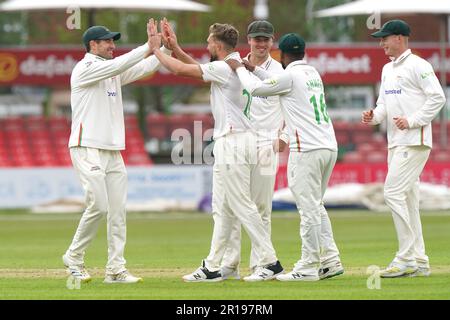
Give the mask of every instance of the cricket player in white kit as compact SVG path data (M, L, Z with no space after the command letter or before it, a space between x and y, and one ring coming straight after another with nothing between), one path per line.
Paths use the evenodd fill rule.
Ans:
M89 282L91 278L84 265L85 251L95 236L101 219L106 215L107 221L108 258L104 283L134 283L143 280L130 274L125 267L124 253L126 238L126 213L125 209L127 194L127 172L120 151L125 149L125 134L121 87L156 71L160 65L159 61L153 56L146 58L150 53L149 42L123 55L113 59L114 41L120 39L120 33L110 31L102 26L93 26L86 30L83 39L87 52L82 60L77 63L71 75L71 92L72 124L69 145L73 165L81 181L85 194L86 208L83 214L71 245L63 256L63 262L72 276L83 282Z
M254 96L249 107L249 118L257 134L257 153L258 159L250 180L251 196L257 207L267 233L271 236L271 214L275 180L278 167L278 151L283 151L288 142L288 133L283 131L284 121L278 96L265 97L261 96ZM252 65L272 74L278 74L284 71L281 64L270 56L270 51L273 45L274 29L270 22L262 20L252 21L247 28L247 39L250 46L250 52L245 59ZM241 223L235 221L225 255L222 262L222 277L240 279L239 270L241 247ZM250 258L250 269L255 271L259 259L256 250L252 247Z
M340 261L339 252L334 241L331 224L323 202L323 197L337 157L337 144L332 124L325 105L323 84L320 75L314 67L308 65L303 59L305 52L305 42L300 36L294 33L283 35L279 42L282 63L285 70L282 74L269 77L263 81L256 81L241 63L234 60L227 62L235 69L244 88L254 96L268 96L279 95L282 109L289 133L290 147L290 153L288 165L288 181L301 217L300 232L302 243L301 259L295 264L293 271L276 277L279 281L313 281L329 278L343 273L344 270Z
M258 267L252 275L243 279L247 281L255 281L270 280L283 271L282 267L276 256L269 234L265 230L262 220L255 204L251 199L250 182L252 171L256 164L256 136L248 118L248 108L252 96L244 93L236 75L225 61L232 58L240 60L240 55L234 49L238 40L238 32L232 25L215 23L210 27L207 48L211 55L212 62L205 64L199 64L185 53L179 47L177 43L173 41L172 49L179 60L162 54L159 49L160 35L155 35L152 44L155 55L168 70L176 74L200 79L211 82L211 105L213 116L215 121L213 137L215 141L214 149L215 163L213 169L213 198L212 202L213 210L214 227L209 256L203 260L200 268L190 274L183 276L183 281L194 282L212 282L224 280L221 274L221 264L230 236L233 223L238 219L246 230L259 257ZM174 40L175 35L168 24L163 21L161 27L164 36ZM153 34L157 30L155 24Z
M371 34L376 38L381 38L380 45L392 60L383 67L379 97L375 109L362 113L362 123L375 125L387 120L388 160L388 172L385 183L384 192L385 201L391 210L398 238L399 248L394 259L388 267L380 272L381 277L389 278L409 275L414 276L426 276L430 275L429 259L425 252L419 209L419 177L429 156L432 146L432 129L431 122L445 104L446 99L441 86L430 63L414 54L408 48L408 38L410 34L410 27L403 20L392 20L385 23L380 31Z

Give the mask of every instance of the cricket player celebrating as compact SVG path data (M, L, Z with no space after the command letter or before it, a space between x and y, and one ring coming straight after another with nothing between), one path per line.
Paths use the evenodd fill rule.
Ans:
M234 51L239 35L237 30L232 25L215 23L209 28L208 44L207 48L211 55L211 62L206 64L199 64L185 53L181 49L176 42L176 37L165 19L161 24L163 38L167 37L173 51L179 60L163 54L159 49L161 35L157 33L156 23L152 28L152 46L154 54L168 70L175 74L200 79L211 82L211 104L213 116L215 121L213 137L215 141L214 149L215 163L213 169L213 198L212 202L214 225L210 252L207 258L203 260L200 268L190 274L183 276L183 280L189 282L214 282L223 280L221 273L221 263L230 238L233 223L238 219L246 230L259 257L258 266L253 274L243 279L247 281L260 281L272 279L283 271L257 208L251 197L250 185L251 175L256 163L256 136L248 118L248 108L251 97L243 93L241 85L236 75L225 61L232 58L241 60L239 54Z
M439 112L444 105L446 100L442 89L430 63L412 53L408 46L408 38L410 34L410 27L403 20L392 20L385 23L379 31L371 35L376 38L380 38L380 45L392 61L383 66L380 90L376 108L362 113L362 123L375 125L387 120L388 158L388 171L384 188L385 201L391 210L398 238L399 248L394 259L386 269L381 271L380 276L387 278L398 277L407 275L422 276L430 275L429 259L425 252L419 209L419 177L425 165L430 153L432 145L432 129L431 122Z
M146 58L150 53L149 42L119 57L113 59L114 41L120 39L120 33L110 31L102 26L93 26L86 30L83 36L83 42L87 51L86 55L74 68L71 77L71 90L72 124L69 145L72 162L82 184L86 197L86 209L83 214L71 245L63 256L63 262L72 276L82 282L89 282L91 278L84 265L84 257L85 251L95 236L101 219L106 215L107 219L108 258L104 283L135 283L143 280L130 274L125 267L124 253L126 237L126 213L125 209L127 193L127 172L120 151L125 149L125 134L121 87L157 70L161 63L153 56ZM149 27L147 24L147 33L150 40ZM164 52L171 53L167 49L163 48Z
M280 38L279 45L282 63L286 70L281 74L270 77L263 81L257 80L245 69L243 64L235 60L226 61L230 66L235 69L244 88L254 96L268 96L279 95L282 109L289 133L290 147L290 153L288 165L288 181L290 189L294 196L301 217L300 232L302 243L301 259L295 264L293 271L275 277L281 281L314 281L335 276L344 272L339 256L339 252L334 241L330 221L323 203L323 197L337 157L337 144L331 120L326 110L323 84L320 76L316 69L308 65L303 59L305 52L305 42L298 34L290 33Z
M251 177L250 184L252 198L257 206L266 230L269 235L271 234L271 216L275 179L278 167L278 151L283 151L288 141L287 133L282 131L284 123L278 96L266 97L252 97L249 109L249 118L257 134L257 149L258 161ZM270 51L273 45L274 33L273 25L267 21L254 21L247 27L247 38L250 48L250 52L245 59L257 68L272 74L278 74L284 71L281 64L270 56ZM222 278L240 278L238 269L240 262L241 236L241 225L237 220L234 225L226 253L222 263ZM250 270L255 271L259 258L254 248L252 248L250 258Z

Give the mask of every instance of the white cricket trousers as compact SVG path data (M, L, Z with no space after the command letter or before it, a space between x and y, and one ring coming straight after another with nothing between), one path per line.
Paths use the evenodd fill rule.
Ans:
M417 264L429 267L429 261L428 257L425 253L425 247L422 233L422 229L419 208L419 177L428 159L431 149L426 146L398 146L388 150L388 172L385 183L384 192L385 202L391 210L398 240L399 248L394 261L405 264Z
M127 184L127 172L120 151L114 151L83 147L71 147L70 152L73 165L78 175L85 193L86 208L82 216L71 245L65 255L75 264L83 264L85 251L95 236L101 219L106 215L107 219L108 260L106 267L106 274L116 274L126 270L125 266L124 251L126 239L126 214Z
M250 183L252 174L257 162L256 147L256 135L251 132L242 132L238 133L231 133L217 139L214 146L215 163L213 169L213 194L212 205L214 226L209 256L204 259L205 265L211 272L220 270L222 260L228 245L233 225L238 220L244 227L259 257L258 267L274 263L278 260L274 249L257 208L251 197Z
M251 198L256 204L258 211L261 216L265 230L271 237L271 220L272 202L276 175L278 167L278 153L274 152L272 144L257 148L257 164L252 172L250 180ZM238 268L240 263L241 247L241 223L236 220L233 224L228 246L222 262L222 266L234 269ZM250 257L250 269L254 270L259 263L259 257L253 245L252 246Z
M327 267L340 261L339 252L334 240L331 224L326 210L323 203L323 199L327 186L328 182L337 159L337 152L327 149L319 149L306 152L291 152L289 156L288 165L288 181L289 187L294 196L301 219L300 226L300 235L302 243L301 250L301 259L294 265L294 271L307 275L318 275L319 266Z

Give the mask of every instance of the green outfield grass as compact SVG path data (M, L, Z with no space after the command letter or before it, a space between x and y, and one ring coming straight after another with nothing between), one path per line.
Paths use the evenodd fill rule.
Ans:
M371 213L364 211L330 211L335 237L346 272L343 276L312 283L286 283L275 281L260 283L247 283L243 281L230 280L218 283L183 283L181 276L196 269L208 253L212 230L212 217L205 214L184 214L176 213L154 214L128 214L127 266L134 274L144 276L144 282L134 285L106 285L102 283L106 253L106 227L104 223L86 255L86 264L94 279L91 283L83 285L79 290L71 290L66 287L66 276L60 258L69 244L81 216L69 214L30 214L20 211L0 212L0 299L196 299L259 299L263 300L286 299L450 299L450 214L443 212L425 212L422 217L425 240L432 267L433 274L428 278L413 278L381 279L381 289L368 290L366 270L369 265L385 266L391 261L398 246L391 216L387 214ZM279 258L286 270L290 270L299 257L300 252L299 229L299 217L294 213L277 213L273 213L273 242ZM243 244L241 276L248 274L249 240L245 234Z

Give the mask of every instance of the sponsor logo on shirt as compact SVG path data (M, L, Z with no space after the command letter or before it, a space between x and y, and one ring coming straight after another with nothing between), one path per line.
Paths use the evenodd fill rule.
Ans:
M387 95L391 94L395 95L399 94L398 95L402 94L402 89L393 89L389 90L385 90L385 94Z
M107 91L108 97L113 97L117 96L117 92L113 91Z
M423 80L427 78L429 76L435 73L432 71L429 72L423 73L420 75L422 79Z

